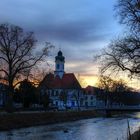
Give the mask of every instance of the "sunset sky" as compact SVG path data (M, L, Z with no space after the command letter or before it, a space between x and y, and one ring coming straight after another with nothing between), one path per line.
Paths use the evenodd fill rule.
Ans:
M48 59L49 65L50 63L52 69L54 69L54 59L60 47L66 59L65 70L67 72L72 72L79 76L85 85L95 85L97 81L98 71L99 66L95 63L93 58L95 55L100 53L101 49L106 47L110 40L116 37L122 33L122 26L118 22L115 16L114 7L116 0L97 0L99 1L93 0L61 0L4 0L0 2L0 10L1 8L0 17L0 22L3 23L8 22L20 26L27 31L34 31L35 35L38 40L38 47L43 47L46 41L50 42L56 46L51 52L51 56Z

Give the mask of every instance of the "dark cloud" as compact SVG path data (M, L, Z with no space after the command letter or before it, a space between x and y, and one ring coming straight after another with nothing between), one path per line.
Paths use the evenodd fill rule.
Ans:
M114 25L113 15L112 12L113 6L113 2L114 0L108 2L107 0L103 0L102 2L94 2L91 0L76 0L78 1L73 0L69 1L61 0L59 2L56 0L41 0L43 1L38 0L34 1L35 0L26 0L22 1L16 0L10 1L12 0L5 0L0 3L1 13L0 12L1 21L7 22L11 22L15 24L17 24L28 30L31 30L35 32L41 41L47 39L49 39L55 41L73 43L84 43L97 41L101 41L106 39L108 34L112 34L116 29L116 25ZM107 5L109 6L104 6Z
M105 26L102 26L101 21L90 19L82 19L84 20L70 22L58 23L55 24L54 22L48 24L48 23L44 26L41 27L37 32L42 36L47 36L52 39L55 40L55 39L58 40L71 43L85 43L93 41L93 42L95 41L104 40L107 36L106 34L110 32L105 33L104 30L109 27Z
M104 47L109 41L112 38L122 29L118 26L117 21L114 20L113 13L113 6L115 2L114 0L103 0L99 1L89 0L68 0L70 1L62 0L4 0L0 2L0 10L1 8L0 17L0 23L7 22L23 27L26 31L34 31L37 38L39 42L38 47L42 46L43 42L48 41L55 45L56 47L52 52L50 59L54 66L54 57L59 49L60 46L66 57L66 66L67 66L66 70L71 72L91 74L92 72L97 71L92 67L95 66L93 62L93 54L98 53L100 49Z

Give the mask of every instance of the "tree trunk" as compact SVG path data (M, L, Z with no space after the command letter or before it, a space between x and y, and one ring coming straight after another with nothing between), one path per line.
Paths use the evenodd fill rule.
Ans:
M12 113L14 111L13 102L13 98L14 90L13 83L11 80L9 83L9 87L7 95L6 104L5 108L7 112Z

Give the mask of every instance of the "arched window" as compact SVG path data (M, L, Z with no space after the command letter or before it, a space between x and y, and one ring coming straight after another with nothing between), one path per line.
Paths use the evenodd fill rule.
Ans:
M60 67L59 63L58 65L57 63L57 69L61 68Z

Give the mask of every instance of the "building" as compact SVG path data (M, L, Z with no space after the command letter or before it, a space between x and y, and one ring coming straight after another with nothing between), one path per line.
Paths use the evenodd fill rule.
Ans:
M96 107L96 93L95 95L96 91L97 88L92 86L88 86L82 90L85 92L83 92L84 96L84 100L83 104L86 108L90 108L91 106L91 108Z
M65 62L65 58L62 53L60 50L55 58L55 70L53 74L51 73L47 74L40 84L39 87L41 92L41 96L44 96L45 94L49 95L49 96L51 100L53 105L57 106L59 108L64 108L68 107L71 108L75 108L80 107L83 102L84 97L83 96L83 91L80 84L73 73L65 73L65 65L64 67Z

